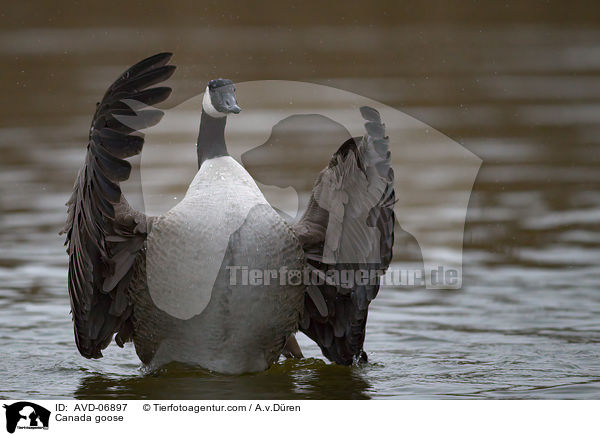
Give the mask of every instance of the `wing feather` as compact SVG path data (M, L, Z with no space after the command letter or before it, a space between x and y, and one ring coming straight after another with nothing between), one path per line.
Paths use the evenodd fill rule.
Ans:
M171 53L162 53L139 62L126 71L111 85L98 105L91 125L85 162L78 174L72 195L68 202L68 217L64 230L69 261L68 288L74 325L75 341L80 353L87 358L102 358L102 351L110 342L114 334L118 333L117 343L121 346L131 337L131 307L129 289L135 261L141 255L146 236L146 218L144 214L131 208L122 194L119 182L129 179L131 164L123 159L139 154L142 150L144 137L136 131L157 123L163 115L162 111L142 108L164 101L172 93L169 87L146 88L167 79L173 74L175 67L167 64L171 57Z
M363 348L368 306L378 293L380 276L385 272L391 260L394 234L394 211L395 195L393 186L394 176L390 163L389 145L384 126L377 111L369 107L362 107L360 111L365 121L366 136L359 138L354 138L343 144L333 156L329 164L317 178L307 210L300 221L293 227L303 247L310 266L321 280L321 285L308 287L300 329L318 344L326 357L336 363L348 365L358 360L367 360ZM341 277L350 272L354 280L345 284ZM360 274L367 276L368 280L360 280Z

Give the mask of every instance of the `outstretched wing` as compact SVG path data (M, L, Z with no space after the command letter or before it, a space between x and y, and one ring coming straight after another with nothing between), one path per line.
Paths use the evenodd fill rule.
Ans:
M348 365L357 360L366 360L363 345L369 304L378 293L380 278L391 262L394 231L394 206L395 198L388 140L378 112L371 107L363 107L359 110L366 121L366 136L347 140L333 156L328 166L320 174L316 181L308 207L302 218L293 228L300 240L313 273L305 301L305 307L300 329L318 344L326 357L336 363Z
M140 153L144 142L143 134L136 134L137 130L157 124L164 113L155 109L141 109L163 101L172 93L169 87L148 88L167 79L173 74L175 67L167 64L171 57L171 53L161 53L143 60L127 70L109 87L102 100L97 106L90 130L85 162L78 174L72 195L68 202L68 218L64 230L69 261L68 288L74 325L75 339L79 352L86 358L102 358L102 351L110 342L114 333L118 333L116 340L120 346L131 336L131 306L128 291L137 258L140 254L146 237L146 218L143 213L133 210L122 195L119 183L129 178L131 166L125 159Z

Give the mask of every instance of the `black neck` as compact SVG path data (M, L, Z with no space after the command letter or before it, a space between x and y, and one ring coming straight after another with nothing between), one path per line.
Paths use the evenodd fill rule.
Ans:
M226 117L215 118L208 115L203 110L202 113L197 144L198 166L199 168L205 160L221 156L227 156L228 152L225 144L224 133L226 121Z

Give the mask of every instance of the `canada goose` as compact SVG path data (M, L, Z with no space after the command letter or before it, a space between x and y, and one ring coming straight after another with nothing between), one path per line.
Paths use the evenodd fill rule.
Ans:
M93 117L85 162L78 174L68 206L68 216L65 228L69 266L68 285L77 348L85 358L99 358L114 336L119 347L132 340L141 362L155 367L171 361L190 363L223 373L239 373L265 370L283 354L301 357L301 352L293 335L299 329L317 343L327 358L344 366L367 358L363 348L368 306L379 290L379 278L391 261L394 227L394 189L388 142L377 110L367 107L359 108L367 126L365 136L344 141L317 179L306 211L296 225L289 226L267 202L251 176L228 154L224 138L227 115L240 113L233 82L224 79L210 80L204 95L197 147L199 169L182 201L163 216L152 217L131 208L122 194L119 183L129 178L131 166L125 159L140 153L145 140L135 131L158 123L163 112L139 107L163 102L171 93L170 87L150 87L171 77L176 67L168 64L172 54L162 53L146 59L129 68L108 88ZM258 283L235 282L230 274L247 270L290 272L309 271L313 281L275 278ZM347 284L335 279L343 272L364 272L377 271L368 281Z

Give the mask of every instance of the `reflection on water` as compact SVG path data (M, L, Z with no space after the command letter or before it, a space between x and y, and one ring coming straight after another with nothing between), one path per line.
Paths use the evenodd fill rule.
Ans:
M309 358L301 361L287 361L280 363L263 373L238 376L231 376L216 374L176 364L172 364L152 374L113 378L102 375L94 375L83 378L73 397L80 399L142 399L146 398L157 399L275 399L368 399L370 386L361 374L361 368L349 368L326 364L321 360Z
M256 22L220 27L166 21L155 27L82 27L76 23L53 28L31 16L36 28L0 28L0 57L3 67L0 89L7 104L0 106L0 315L0 398L569 398L599 398L600 386L600 266L600 166L598 112L600 105L600 27L560 26L560 16L542 24L489 23L444 25L409 22L395 26L363 26L344 21L335 26L262 27ZM282 362L263 374L224 376L175 365L153 374L141 372L132 346L122 350L112 345L99 362L81 359L74 346L66 290L66 257L59 232L66 215L65 204L85 152L85 141L92 110L109 82L130 63L164 49L176 50L174 62L182 67L173 79L173 105L203 91L207 79L222 75L238 81L273 79L311 81L361 94L401 110L451 137L484 160L471 196L465 231L462 290L382 289L370 312L366 346L371 361L361 368L341 368L324 362L317 347L304 337L299 338L308 360ZM162 195L178 196L185 184L172 181L173 171L194 171L193 139L176 124L165 145L179 150L167 164L149 153L143 157L148 185ZM409 201L402 212L425 227L432 218L426 204L411 196L410 183L424 181L444 187L440 195L452 204L452 182L462 171L439 155L440 166L430 169L414 167L402 186ZM295 182L299 197L289 205L302 204L319 166L291 161L281 170ZM396 241L394 262L397 268L421 268L421 251L409 233ZM430 227L428 234L440 256L452 256L452 231ZM231 133L233 142L256 137L251 123ZM199 115L189 110L181 126L195 126ZM258 121L274 118L277 106L256 114ZM447 218L455 217L456 210L446 208ZM258 162L256 172L270 171Z

